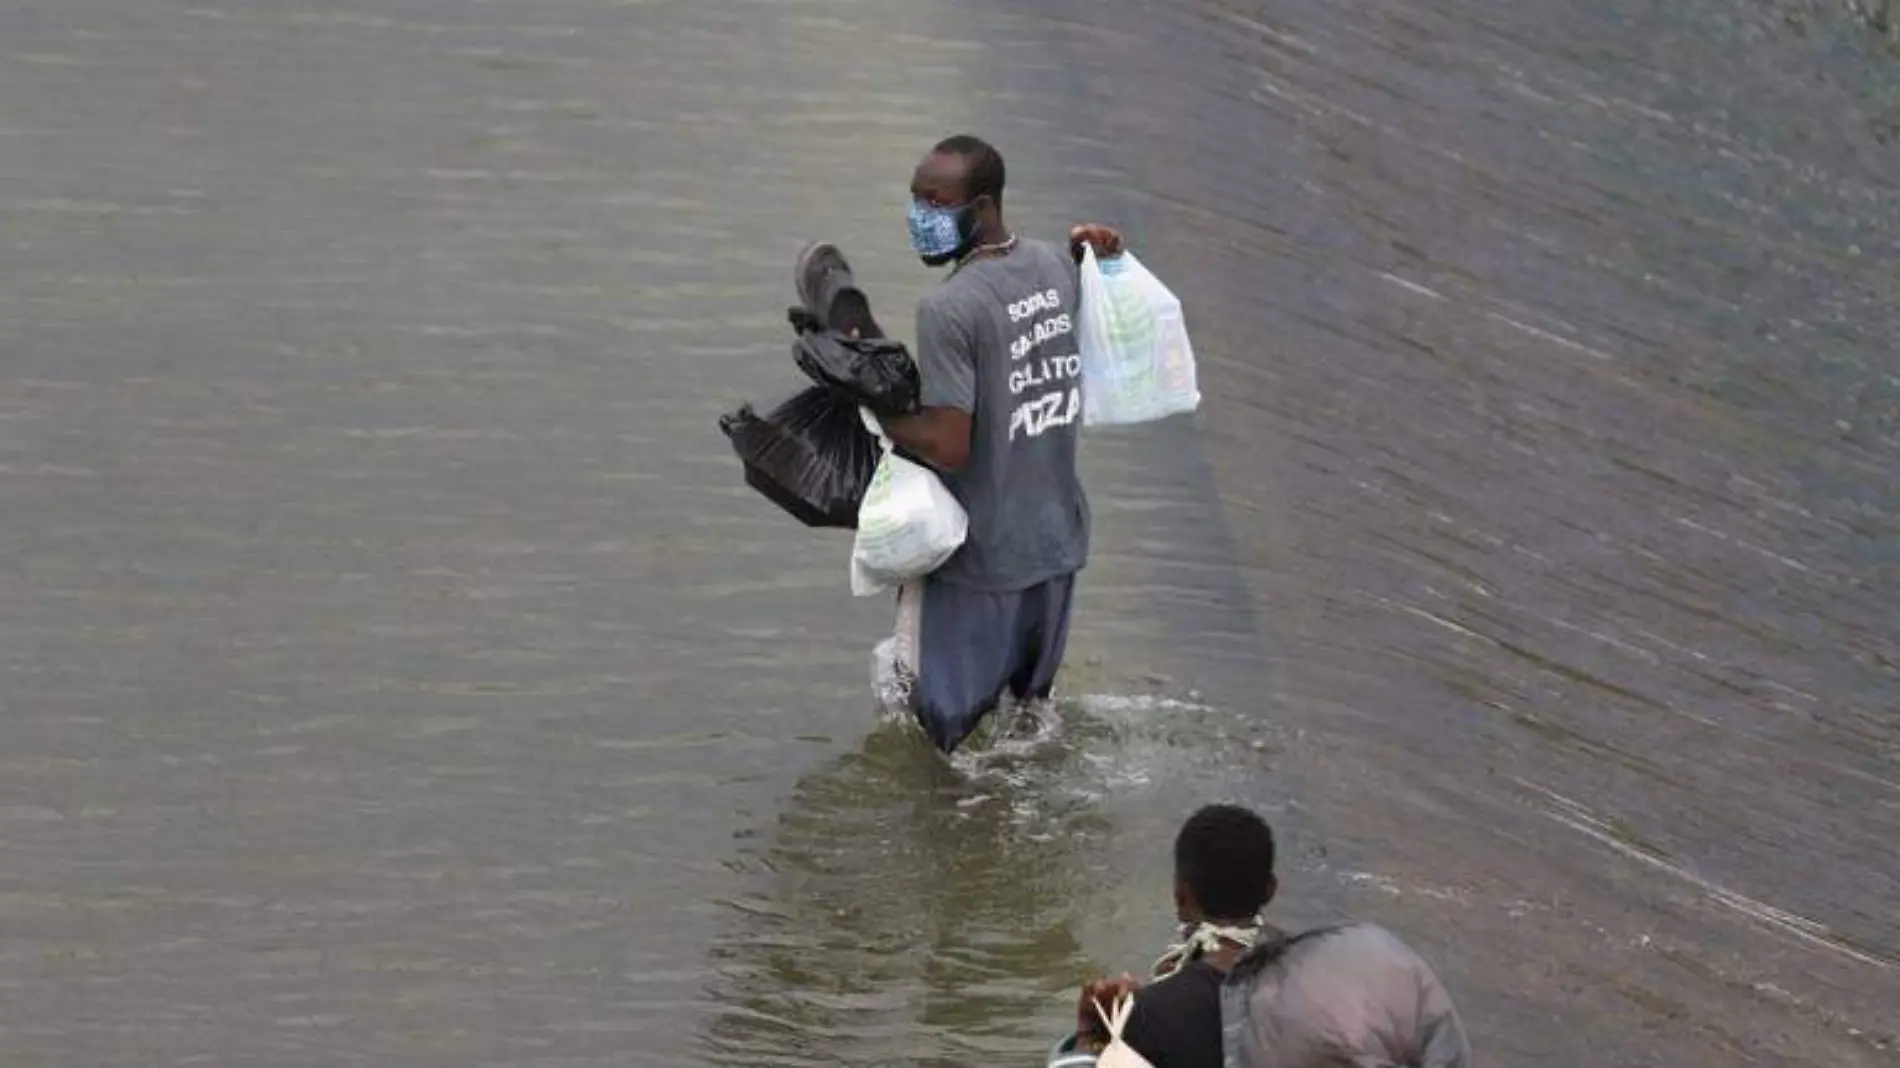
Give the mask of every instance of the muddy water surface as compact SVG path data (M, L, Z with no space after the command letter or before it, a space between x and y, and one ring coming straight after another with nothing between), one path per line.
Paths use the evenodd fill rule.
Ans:
M1889 1064L1900 1046L1900 615L1897 65L1876 36L1831 7L1743 3L973 2L26 0L0 10L0 667L0 1060L22 1064L433 1065L1035 1063L1084 975L1143 966L1166 936L1167 841L1203 800L1245 800L1283 833L1286 922L1369 915L1402 930L1451 980L1487 1064ZM923 146L966 127L1002 145L1018 227L1051 237L1081 216L1115 221L1189 304L1208 400L1198 419L1090 438L1085 461L1099 521L1063 702L1049 733L942 763L870 707L867 657L888 610L846 596L841 537L804 531L743 488L713 418L796 387L781 316L791 255L808 236L841 240L894 323L930 280L903 248L903 181Z

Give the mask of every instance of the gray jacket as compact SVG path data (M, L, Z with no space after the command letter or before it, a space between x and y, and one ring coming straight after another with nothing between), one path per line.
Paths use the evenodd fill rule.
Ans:
M1393 934L1374 924L1358 924L1317 930L1256 948L1237 964L1222 987L1223 1056L1226 1068L1471 1068L1470 1048L1450 997L1429 966Z

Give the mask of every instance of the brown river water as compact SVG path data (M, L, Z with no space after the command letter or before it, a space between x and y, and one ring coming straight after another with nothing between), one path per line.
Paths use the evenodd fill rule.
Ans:
M1377 918L1442 969L1486 1065L1882 1065L1900 1060L1900 79L1881 28L1820 0L1281 0L7 0L0 21L0 1065L1033 1065L1065 1025L1079 979L1145 966L1168 937L1168 844L1192 807L1234 799L1268 812L1283 836L1282 923ZM872 707L868 659L890 605L847 595L845 536L804 530L743 486L716 415L796 388L783 320L793 252L812 236L842 242L898 332L931 277L907 252L902 216L910 165L934 139L967 128L1003 148L1016 227L1050 237L1083 217L1115 223L1188 306L1207 402L1195 418L1087 437L1084 465L1098 520L1056 726L1039 741L983 744L947 763Z

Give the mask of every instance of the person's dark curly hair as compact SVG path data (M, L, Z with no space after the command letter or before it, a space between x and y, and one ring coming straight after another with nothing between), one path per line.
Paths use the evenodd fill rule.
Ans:
M1255 813L1235 805L1209 805L1194 813L1182 827L1175 842L1175 878L1210 919L1236 922L1250 920L1270 901L1277 887L1275 875L1275 840L1270 826Z

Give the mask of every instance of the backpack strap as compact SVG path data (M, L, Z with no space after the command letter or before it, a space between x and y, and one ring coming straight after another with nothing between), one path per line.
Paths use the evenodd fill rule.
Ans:
M1293 947L1303 942L1341 930L1344 925L1334 925L1278 937L1258 944L1238 961L1223 980L1220 990L1221 1041L1223 1068L1244 1068L1240 1059L1243 1035L1248 1021L1250 996L1255 981L1268 969L1283 959Z

